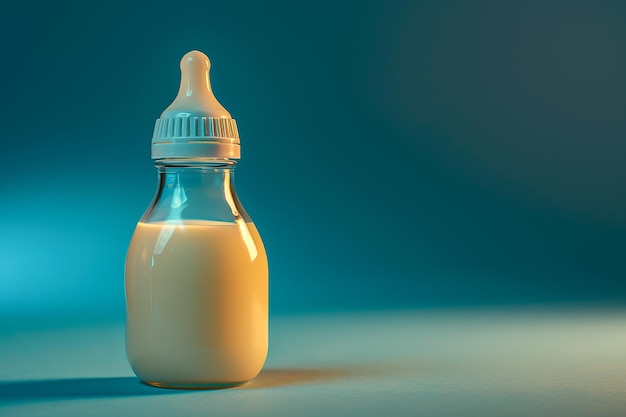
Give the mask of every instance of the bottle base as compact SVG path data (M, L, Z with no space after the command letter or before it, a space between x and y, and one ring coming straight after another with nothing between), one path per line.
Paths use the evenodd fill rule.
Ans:
M236 387L244 384L249 381L235 382L213 383L206 383L198 382L200 383L170 382L165 382L143 381L146 384L154 387L161 388L169 389L192 390L203 390L220 389Z

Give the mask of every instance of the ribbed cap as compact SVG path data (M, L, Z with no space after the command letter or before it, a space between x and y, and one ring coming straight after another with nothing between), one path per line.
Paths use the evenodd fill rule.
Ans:
M210 62L207 56L199 51L191 51L184 56L180 62L181 74L181 81L178 94L174 101L163 111L160 118L156 120L152 141L152 159L175 158L188 158L203 157L240 159L240 143L236 122L229 113L217 100L212 91L209 78Z

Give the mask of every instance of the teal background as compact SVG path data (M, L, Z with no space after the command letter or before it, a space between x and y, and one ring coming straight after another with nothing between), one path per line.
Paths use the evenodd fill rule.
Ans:
M238 194L262 234L270 260L272 312L286 312L558 303L626 304L626 3L618 1L478 2L451 1L187 2L25 2L4 0L0 6L0 107L2 171L0 201L0 314L4 316L47 313L92 314L120 317L124 314L123 263L134 225L153 197L157 177L149 155L153 122L175 96L179 79L178 61L187 50L200 49L210 55L215 94L239 122L243 154L237 175Z

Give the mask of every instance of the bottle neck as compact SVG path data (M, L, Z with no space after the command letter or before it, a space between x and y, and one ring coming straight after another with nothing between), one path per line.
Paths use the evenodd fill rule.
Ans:
M159 172L159 186L176 193L177 192L195 200L224 198L231 199L234 192L234 171L238 162L231 160L215 160L185 159L178 160L166 159L154 163Z
M242 216L247 221L247 217L236 195L234 184L234 173L237 162L232 160L166 159L154 162L159 174L159 182L154 202L141 220L150 222L161 221L199 220L227 221L231 222Z

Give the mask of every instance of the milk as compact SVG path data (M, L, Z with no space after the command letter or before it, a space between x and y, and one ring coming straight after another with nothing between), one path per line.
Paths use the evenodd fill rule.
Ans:
M255 224L241 221L235 223L179 220L173 222L139 223L132 238L126 261L127 325L127 354L133 370L145 382L159 386L184 387L223 386L234 385L253 379L260 371L267 355L268 337L268 268L266 254Z

